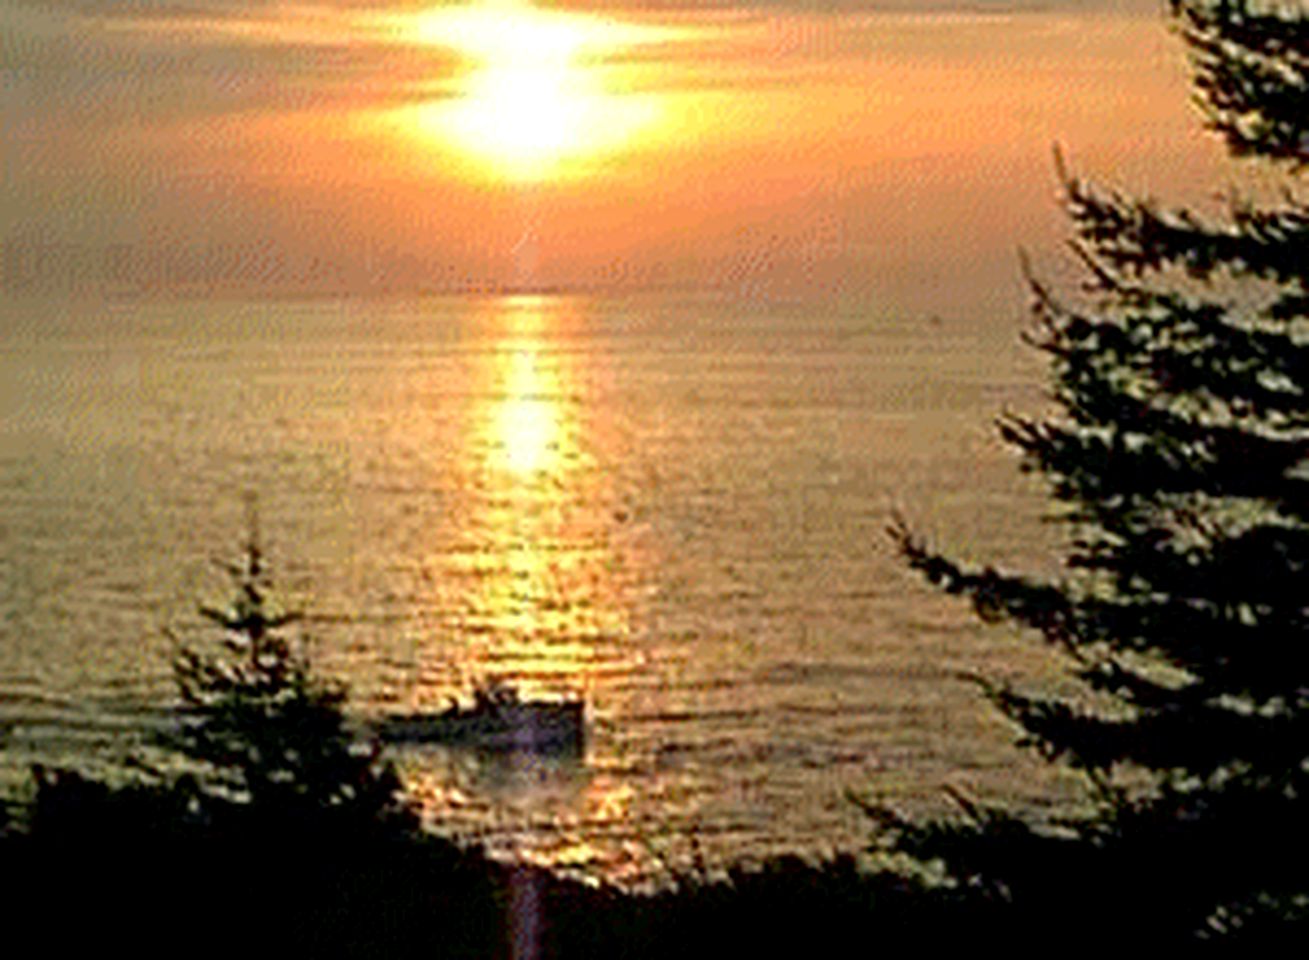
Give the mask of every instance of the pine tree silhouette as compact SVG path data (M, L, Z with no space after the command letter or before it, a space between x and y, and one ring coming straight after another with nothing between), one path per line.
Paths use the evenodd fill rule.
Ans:
M205 800L222 815L238 812L257 817L260 823L318 823L323 817L376 825L406 818L398 778L380 756L378 744L361 739L348 727L344 713L345 689L315 677L305 656L282 633L282 629L302 618L296 613L273 612L267 599L269 583L262 554L253 533L246 547L244 562L226 567L234 585L234 596L226 608L200 607L201 614L225 633L220 646L181 645L173 663L182 702L177 725L165 738L167 744L201 765Z
M1059 843L1014 818L969 807L972 827L915 826L879 811L903 848L923 857L944 857L957 877L1005 902L1058 911L1068 907L1068 884L1081 883L1083 910L1098 902L1112 922L1128 917L1199 936L1277 931L1309 913L1303 821L1309 785L1309 205L1301 192L1309 155L1309 11L1302 5L1229 0L1173 0L1173 21L1188 47L1205 116L1235 154L1273 167L1286 188L1274 202L1238 199L1222 222L1099 189L1059 168L1092 302L1084 309L1067 306L1034 280L1035 344L1050 357L1060 414L1046 418L1004 417L999 431L1022 455L1025 467L1045 475L1072 533L1063 575L1049 580L968 566L933 551L901 523L893 530L910 565L948 592L968 596L984 618L1003 616L1036 630L1070 657L1078 678L1119 709L1104 710L984 682L991 699L1023 729L1023 743L1086 774L1101 804L1097 819L1065 822ZM1058 879L1049 874L1054 849L1065 864Z

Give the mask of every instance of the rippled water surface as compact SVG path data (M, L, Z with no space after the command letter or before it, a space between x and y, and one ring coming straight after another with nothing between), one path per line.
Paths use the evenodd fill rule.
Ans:
M0 339L0 699L11 784L34 755L91 762L119 753L169 699L169 637L199 630L194 604L223 600L226 584L212 561L236 554L244 534L245 492L253 491L281 599L303 611L316 664L349 683L358 715L438 706L484 677L509 677L530 694L585 697L592 733L582 760L498 760L428 747L398 754L412 791L438 827L484 838L498 850L629 881L696 858L733 859L779 851L857 848L868 832L849 792L937 810L945 784L987 797L1036 804L1061 796L1061 784L1010 745L1011 734L960 673L1050 680L1053 666L1032 640L974 622L903 570L884 531L896 511L951 550L1004 563L1050 564L1041 493L990 434L1001 408L1038 409L1041 367L1015 345L1019 323L883 316L874 306L820 308L653 297L614 300L542 296L327 302L21 305L8 311Z

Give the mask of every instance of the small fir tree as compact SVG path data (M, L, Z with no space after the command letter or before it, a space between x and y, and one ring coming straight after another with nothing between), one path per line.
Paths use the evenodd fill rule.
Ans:
M1192 54L1198 92L1209 122L1235 154L1276 167L1285 187L1275 202L1237 201L1222 222L1101 190L1064 174L1076 249L1090 272L1088 307L1070 308L1033 281L1039 347L1051 357L1059 416L1002 418L999 432L1047 479L1073 533L1063 576L1048 580L967 566L933 551L903 526L895 531L910 565L950 592L969 597L988 620L1000 615L1036 630L1070 657L1077 675L1111 710L987 685L990 696L1024 731L1024 743L1087 774L1101 802L1101 817L1061 825L1078 843L1041 839L1020 821L974 809L972 829L910 825L892 817L902 849L945 860L956 876L1009 902L1050 905L1067 876L1053 883L1045 856L1057 846L1065 860L1080 858L1087 896L1110 896L1119 920L1137 908L1159 927L1174 922L1202 935L1257 929L1261 921L1303 917L1309 898L1303 824L1309 787L1309 208L1301 192L1309 155L1309 10L1302 5L1248 0L1172 0L1173 20Z
M174 658L174 670L182 702L177 725L165 742L202 767L203 802L221 815L244 814L266 822L306 823L329 817L378 826L407 819L396 774L381 758L378 744L358 739L347 726L344 712L345 692L342 686L315 678L304 655L282 635L282 628L300 619L299 614L271 612L267 599L268 581L262 554L252 535L242 564L227 567L236 591L227 609L201 607L202 616L225 631L221 649L209 650L182 644Z

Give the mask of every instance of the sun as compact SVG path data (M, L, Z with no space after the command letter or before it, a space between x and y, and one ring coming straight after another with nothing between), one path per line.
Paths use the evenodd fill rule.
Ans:
M657 121L659 112L652 97L618 92L606 87L603 60L619 50L654 39L658 30L584 15L540 10L517 0L491 0L476 6L435 9L419 15L411 22L412 35L420 42L453 50L469 65L450 96L420 106L413 119L424 134L455 151L476 170L517 181L554 179L604 160Z

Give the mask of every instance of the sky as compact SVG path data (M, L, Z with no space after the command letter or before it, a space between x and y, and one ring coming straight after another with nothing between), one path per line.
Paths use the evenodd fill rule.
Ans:
M616 291L656 288L714 289L738 296L886 297L933 309L1000 296L1015 283L1015 248L1057 246L1062 228L1051 151L1057 142L1076 168L1119 185L1191 201L1210 192L1222 157L1190 102L1184 54L1154 0L920 2L915 0L572 2L529 6L526 0L485 0L471 4L216 0L5 0L0 7L4 179L0 184L0 288L10 294L222 295L376 293L557 288Z

